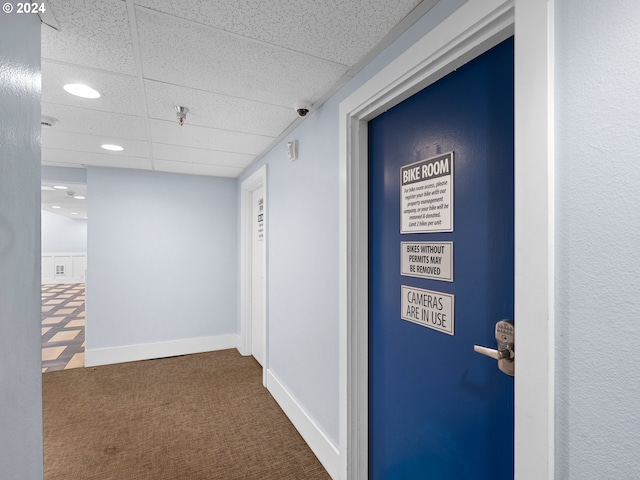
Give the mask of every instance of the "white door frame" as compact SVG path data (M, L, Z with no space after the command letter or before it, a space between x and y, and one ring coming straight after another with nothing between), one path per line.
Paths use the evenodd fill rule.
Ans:
M264 239L262 243L263 247L264 263L263 302L264 320L263 343L263 385L266 385L266 373L268 369L268 344L267 339L268 329L267 290L268 268L267 254L268 232L267 168L265 164L241 183L240 194L241 223L240 240L241 249L240 268L240 341L238 349L242 355L252 355L252 327L251 323L252 317L252 225L253 218L252 211L252 193L262 187L264 192L265 204Z
M367 122L515 33L515 306L517 358L515 384L515 479L551 480L554 476L554 388L553 235L554 207L553 110L553 0L470 0L341 103L340 116L339 288L340 348L340 450L342 479L367 479L368 410L368 300Z

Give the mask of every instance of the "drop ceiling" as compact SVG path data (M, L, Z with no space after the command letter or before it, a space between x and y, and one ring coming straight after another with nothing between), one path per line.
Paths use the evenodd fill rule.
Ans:
M436 1L398 0L260 0L50 0L48 4L61 30L42 25L42 114L57 119L57 124L42 130L42 165L82 168L89 166L118 167L189 174L236 177L301 121L292 107L297 100L310 100L313 110L363 67L370 59L436 3ZM92 100L72 96L61 88L67 83L83 83L101 92L101 98ZM178 105L189 107L186 123L179 127L174 107ZM106 142L123 146L123 152L107 152L99 147Z

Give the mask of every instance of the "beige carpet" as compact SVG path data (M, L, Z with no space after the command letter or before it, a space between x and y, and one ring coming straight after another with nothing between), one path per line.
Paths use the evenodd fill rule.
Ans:
M235 349L217 352L91 368L43 373L43 397L45 450L45 480L212 479L326 479L330 477L261 383L261 368L252 357L242 357Z

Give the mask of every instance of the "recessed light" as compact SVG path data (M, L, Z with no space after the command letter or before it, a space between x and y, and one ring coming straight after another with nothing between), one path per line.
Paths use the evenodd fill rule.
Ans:
M78 96L83 98L94 99L101 97L100 93L92 88L82 84L68 84L63 86L64 90L73 95Z
M72 212L69 214L74 215L78 215L78 213L76 212Z
M110 144L104 144L100 147L106 150L113 151L123 151L124 149L122 146Z
M66 190L69 188L66 186L58 185L54 185L53 188L57 190Z
M62 207L60 206L55 205L50 207L53 209L59 209Z
M74 198L76 199L83 200L87 198L85 196L75 195Z

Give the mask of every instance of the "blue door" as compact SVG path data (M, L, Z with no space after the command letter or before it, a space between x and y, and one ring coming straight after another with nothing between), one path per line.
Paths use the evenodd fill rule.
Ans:
M509 39L369 122L369 470L371 479L496 480L513 479L513 378L499 371L496 361L474 352L474 344L496 348L495 325L500 319L513 318L513 213L513 39Z

